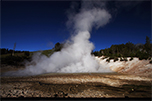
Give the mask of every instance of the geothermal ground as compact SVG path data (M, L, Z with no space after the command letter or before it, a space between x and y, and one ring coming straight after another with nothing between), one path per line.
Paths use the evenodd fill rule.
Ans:
M127 69L126 72L122 72L122 68L125 66L119 67L120 69L121 68L118 72L118 67L117 69L115 69L117 72L107 73L50 73L41 75L24 77L1 77L0 96L3 98L15 98L22 97L26 98L33 97L38 97L61 98L65 97L66 98L129 98L151 98L152 92L152 87L151 82L152 84L152 78L149 72L145 71L147 70L148 67L151 69L151 64L147 64L149 63L144 61L139 61L139 64L141 62L146 64L143 66L143 70L141 66L134 65L129 67L133 70L130 72L129 71L131 70ZM1 67L1 72L3 73L7 71L18 70L18 69L22 69L25 67L17 67L19 68L3 65ZM138 68L140 68L140 74L139 71L137 73L133 72L132 71L137 71L137 69ZM132 69L136 67L135 66L137 67L136 69ZM137 63L136 59L134 60ZM102 64L103 62L100 61ZM147 68L145 66L147 66L148 66ZM122 63L125 64L127 63ZM115 67L110 67L113 68Z
M2 98L7 97L53 97L78 98L85 98L89 97L93 98L97 97L98 98L104 98L102 97L109 98L123 98L127 97L132 98L150 98L151 96L151 83L152 79L147 77L143 77L131 75L112 73L108 74L94 73L89 74L87 73L79 73L77 74L51 74L35 76L27 77L5 77L1 78L1 85L0 90L1 90L0 94Z

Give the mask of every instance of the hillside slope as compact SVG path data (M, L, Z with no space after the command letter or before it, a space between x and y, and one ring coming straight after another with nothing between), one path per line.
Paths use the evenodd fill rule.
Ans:
M120 58L117 59L119 60L114 62L114 59L112 59L108 62L105 60L109 59L104 57L104 56L101 57L95 57L95 58L99 63L101 65L104 67L110 68L111 70L119 73L123 73L132 74L144 76L152 76L152 64L149 63L150 60L140 60L137 58L133 58L133 60L129 61L130 57L127 58L128 61L120 61Z

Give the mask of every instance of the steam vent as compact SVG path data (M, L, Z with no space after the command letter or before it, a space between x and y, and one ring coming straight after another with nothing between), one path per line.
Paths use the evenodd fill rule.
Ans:
M1 9L2 23L2 32L1 36L2 42L0 52L0 59L1 67L0 65L1 74L0 97L5 100L11 99L38 98L46 99L47 98L107 98L145 98L152 99L152 45L150 37L151 37L151 0L72 0L39 0L42 2L35 0L31 1L27 0L22 1L18 0L14 2L7 0L7 2L3 0Z

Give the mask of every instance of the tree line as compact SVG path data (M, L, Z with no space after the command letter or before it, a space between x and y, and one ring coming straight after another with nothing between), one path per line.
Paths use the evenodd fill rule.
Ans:
M0 51L2 56L4 54L13 53L14 50L14 53L28 53L30 51L21 51L9 49L7 48L8 49L4 48L1 48Z
M146 40L145 44L134 44L130 42L125 43L127 44L112 45L110 48L102 49L99 51L92 52L93 55L98 56L106 56L111 58L112 59L113 59L117 57L129 57L134 58L132 57L137 57L141 60L144 59L148 59L152 57L152 43L150 43L150 39L147 35L146 38Z

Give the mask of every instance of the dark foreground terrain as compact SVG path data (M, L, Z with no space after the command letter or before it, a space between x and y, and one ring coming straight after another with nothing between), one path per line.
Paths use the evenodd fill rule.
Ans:
M34 97L49 97L53 98L58 97L64 98L62 97L69 98L129 98L152 98L151 94L152 88L151 89L152 78L148 77L144 77L131 75L114 73L105 74L97 73L90 73L92 74L87 73L67 74L55 74L51 73L53 74L48 74L35 76L25 77L1 77L0 96L3 98Z

